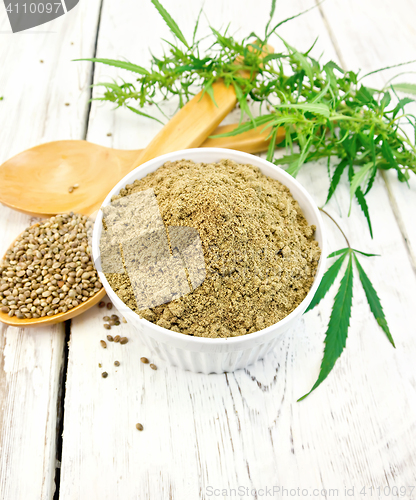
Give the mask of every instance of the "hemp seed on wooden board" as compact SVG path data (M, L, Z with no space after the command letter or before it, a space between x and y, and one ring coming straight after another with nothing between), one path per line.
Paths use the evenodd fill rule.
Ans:
M206 271L205 281L191 292L174 301L144 310L139 310L128 274L106 274L109 284L124 303L143 318L164 328L188 335L213 338L245 335L265 328L281 320L294 310L305 297L313 283L321 252L314 236L315 226L309 226L298 203L292 196L289 189L278 181L266 176L256 167L225 160L213 164L195 163L189 159L166 163L155 171L125 187L112 201L146 190L153 189L165 227L185 226L197 229L202 244Z

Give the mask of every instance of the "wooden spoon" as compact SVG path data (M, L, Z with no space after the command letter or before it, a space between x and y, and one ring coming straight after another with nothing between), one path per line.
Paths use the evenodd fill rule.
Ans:
M33 216L49 217L58 213L74 212L90 214L97 209L113 186L133 169L143 150L121 150L104 147L81 140L64 140L51 142L31 148L13 157L0 166L0 202L12 208ZM202 143L202 147L220 147L252 153L258 153L266 150L269 142L267 138L269 129L263 130L263 126L258 129L231 137L212 139L207 139ZM219 126L212 135L222 134L233 130L237 125ZM281 127L278 134L277 143L284 139L285 131ZM80 184L71 194L67 189L75 184ZM23 190L22 179L30 179Z
M20 319L15 316L11 317L6 313L0 312L0 320L1 322L11 326L22 327L29 327L59 323L70 319L77 316L96 304L105 297L106 293L105 289L103 287L102 289L86 301L64 313L60 313L52 316L46 316L38 318ZM10 249L14 243L19 237L17 237L10 246ZM39 225L39 223L37 223L30 227L35 227ZM7 251L3 258L6 259Z

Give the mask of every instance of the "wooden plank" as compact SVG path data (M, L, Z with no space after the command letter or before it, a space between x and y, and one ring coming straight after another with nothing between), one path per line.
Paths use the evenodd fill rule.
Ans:
M209 487L223 489L279 487L308 489L308 497L315 488L338 488L338 498L349 498L343 487L356 488L353 497L360 498L358 491L364 486L414 485L416 382L412 367L416 349L416 341L410 327L415 321L411 298L416 292L416 283L384 186L378 178L370 196L375 212L373 224L378 239L370 240L361 212L354 206L350 220L339 207L348 207L348 192L345 183L328 209L346 231L354 244L364 251L381 250L384 259L372 259L362 263L379 291L398 348L394 351L371 316L363 293L358 286L354 290L354 314L347 349L328 381L301 404L295 400L309 390L317 376L322 355L324 331L330 314L330 298L304 317L296 330L286 336L273 354L250 369L226 375L204 375L181 371L155 359L159 369L154 372L138 358L150 355L135 332L123 324L115 331L127 335L131 341L125 346L110 344L105 351L98 345L107 332L102 327L103 312L96 308L73 321L69 358L62 465L61 499L168 498L176 499L209 498ZM169 37L168 29L148 4L136 6L131 2L128 9L120 9L113 3L104 3L98 50L99 57L124 57L138 64L146 64L148 46L157 53L160 37ZM113 111L107 106L93 104L88 138L94 142L124 148L144 147L160 127L122 110ZM260 29L268 15L269 5L234 0L227 2L216 0L204 4L207 15L213 25L218 26L232 20L241 35ZM292 45L306 49L319 34L316 56L324 49L327 59L337 59L322 18L317 10L284 27L281 33ZM318 163L305 168L299 178L319 204L326 198L325 165ZM179 1L167 0L163 3L189 37L200 5ZM312 3L297 1L278 5L277 19L300 11ZM339 232L328 222L329 244L334 250L344 244ZM125 74L106 67L96 67L96 81ZM137 422L144 424L144 432L134 429ZM103 369L109 373L107 380L100 377ZM221 492L213 498L232 497ZM122 364L116 369L113 363L116 359ZM165 108L172 112L174 103Z
M416 4L410 0L399 0L394 3L394 9L388 0L382 0L378 2L354 0L347 2L337 0L322 4L320 8L329 26L338 49L338 55L346 68L355 70L360 69L363 75L371 71L415 59L416 35L413 21L416 15ZM387 172L384 176L389 194L390 201L408 249L410 259L416 272L416 226L414 222L414 214L416 210L416 177L412 173L409 185L398 182L397 177L393 172ZM415 63L409 65L391 69L371 75L365 80L370 87L383 88L395 75L402 74L392 83L416 83ZM416 102L407 107L409 113L416 115ZM414 131L407 127L407 131L414 139ZM399 93L401 98L406 95Z
M10 30L6 16L2 16L0 27L1 34L0 57L2 68L0 87L2 125L0 129L0 163L16 153L44 141L68 138L84 138L88 104L88 87L91 76L91 66L77 67L70 59L93 54L100 1L94 0L90 2L83 2L69 14L42 27L20 34L7 34ZM5 500L52 499L55 491L56 448L62 390L65 344L64 324L35 330L1 327L0 334L0 499ZM34 219L0 205L0 255L4 254L8 246ZM22 179L23 191L30 188L30 179Z
M8 499L25 498L29 499L42 498L49 499L53 497L55 484L57 424L60 385L64 380L62 371L63 367L65 334L62 327L40 328L35 332L0 325L0 382L1 404L0 415L1 421L0 490L3 498Z

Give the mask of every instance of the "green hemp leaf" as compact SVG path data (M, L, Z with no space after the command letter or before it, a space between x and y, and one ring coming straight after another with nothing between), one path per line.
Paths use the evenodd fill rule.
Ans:
M371 257L375 255L366 254L348 247L329 254L329 258L340 256L325 273L312 301L306 312L310 310L320 302L334 283L344 261L348 257L347 267L334 300L329 322L326 333L324 355L321 363L320 372L317 380L310 391L297 401L303 400L325 380L335 365L336 361L341 355L345 347L349 329L352 305L353 287L353 262L356 268L368 302L370 309L376 320L385 333L391 344L395 347L379 298L372 284L357 258L357 253Z

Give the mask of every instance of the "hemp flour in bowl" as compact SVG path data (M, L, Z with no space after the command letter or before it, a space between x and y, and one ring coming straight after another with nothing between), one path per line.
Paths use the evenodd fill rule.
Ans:
M304 299L312 285L321 252L318 243L314 238L315 227L308 224L298 204L286 186L260 172L259 168L249 164L239 164L231 160L225 159L215 163L197 163L191 160L168 161L156 171L126 186L112 201L146 190L153 189L163 222L166 227L177 226L191 227L198 231L202 245L206 274L204 281L190 292L173 301L142 310L138 306L128 272L105 274L109 284L124 303L143 318L161 327L188 335L213 338L239 336L261 330L281 320L293 311Z
M255 156L230 150L206 148L172 153L152 160L134 170L114 188L105 201L94 228L93 249L95 260L102 263L98 273L108 294L127 321L139 330L143 339L154 352L171 363L193 371L222 372L244 367L262 357L275 345L281 333L293 326L309 304L323 275L323 261L326 252L321 216L310 197L298 182L279 168ZM181 247L177 236L180 229L191 234L189 247ZM164 258L174 270L172 276L166 274L158 258L164 252ZM137 273L134 266L143 270L146 263L153 269L152 279ZM129 234L136 221L142 217L141 229ZM119 226L110 239L112 225L118 221ZM164 240L162 252L154 250ZM166 275L167 286L159 278ZM123 218L119 213L127 210ZM146 244L142 245L144 233Z

